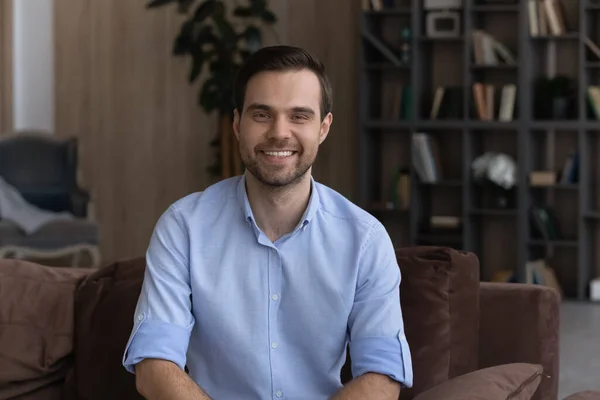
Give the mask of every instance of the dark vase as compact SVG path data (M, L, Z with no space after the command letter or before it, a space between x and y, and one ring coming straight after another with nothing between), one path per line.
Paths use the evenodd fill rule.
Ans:
M552 100L552 115L553 119L568 119L568 112L569 102L568 98L564 97L554 97Z

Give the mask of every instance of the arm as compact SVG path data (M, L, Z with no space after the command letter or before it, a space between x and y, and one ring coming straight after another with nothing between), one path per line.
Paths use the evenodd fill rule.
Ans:
M198 400L211 400L188 375L176 365L168 361L156 359L145 359L136 365L135 369L136 375L136 384L138 392L145 398L149 400L168 400L175 399Z
M400 390L400 383L387 376L375 373L366 373L348 383L337 393L330 400L348 400L371 399L391 399L395 400L399 398Z
M186 226L179 216L179 212L172 205L160 218L155 227L146 256L146 268L141 292L136 307L133 328L123 356L123 364L126 370L136 375L136 386L147 399L203 399L208 398L191 380L184 371L190 334L195 322L192 312L189 263L189 240Z
M377 400L398 399L401 386L411 387L413 378L411 356L405 334L399 295L401 277L393 245L385 229L380 223L372 228L360 250L358 272L354 303L348 322L350 358L354 379L345 385L332 399L338 400L347 399L370 399Z

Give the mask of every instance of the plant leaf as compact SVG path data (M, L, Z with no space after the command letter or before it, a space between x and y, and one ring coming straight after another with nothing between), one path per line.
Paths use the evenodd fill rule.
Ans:
M192 60L192 66L189 77L188 79L190 83L193 83L198 77L201 74L204 63L204 59L203 54L199 53L197 53L193 55Z
M266 10L267 6L267 0L250 0L250 6L256 14L260 15L262 12Z
M239 6L234 9L234 15L240 17L250 17L253 15L254 11L253 9L249 7Z
M223 2L219 0L214 0L214 6L212 14L215 18L224 18L226 8Z
M205 25L199 30L196 38L195 39L195 43L196 47L201 47L205 44L213 43L219 39L214 35L213 30L211 25Z
M239 51L242 61L245 62L252 54L253 53L247 50L241 50Z
M175 55L182 55L187 53L191 51L193 40L192 34L193 34L194 20L189 20L182 25L179 33L175 40L172 52Z
M226 48L233 52L237 46L237 35L232 25L224 18L215 18L215 22L220 33L222 37Z
M186 14L189 10L191 6L195 1L196 0L177 0L178 2L178 11L182 14Z
M269 10L264 10L261 15L261 17L264 22L272 24L273 23L277 22L277 18L275 14Z
M192 19L197 23L203 22L207 18L214 12L217 4L217 0L205 0L196 10Z
M159 7L176 1L178 0L151 0L146 6L147 9Z
M214 77L211 77L206 80L203 85L201 91L199 95L199 105L203 108L205 112L209 113L217 109L220 99L219 88Z

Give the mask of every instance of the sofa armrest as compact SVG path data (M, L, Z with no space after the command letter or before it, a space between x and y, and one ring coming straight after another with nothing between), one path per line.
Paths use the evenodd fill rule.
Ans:
M480 287L480 336L479 363L481 368L517 362L524 363L541 364L545 375L551 378L542 380L540 387L533 399L556 399L558 394L559 342L559 325L560 297L557 291L548 287L537 285L510 283L497 283L481 282Z

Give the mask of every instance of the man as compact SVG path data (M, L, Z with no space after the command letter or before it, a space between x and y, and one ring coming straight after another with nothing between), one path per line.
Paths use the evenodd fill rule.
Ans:
M319 146L328 135L332 120L331 86L320 62L302 49L285 46L266 47L254 54L241 69L235 83L234 129L246 171L243 176L227 179L177 201L159 218L147 252L147 267L131 333L122 362L127 370L136 374L137 389L146 399L290 399L307 400L330 399L398 399L401 386L412 386L412 365L399 302L400 273L388 233L377 220L310 176ZM349 343L354 379L343 386L339 377Z

